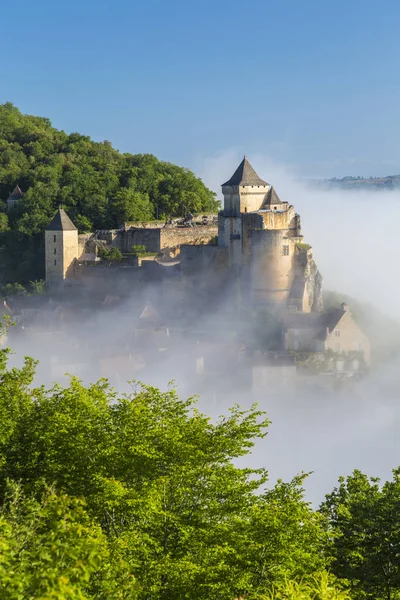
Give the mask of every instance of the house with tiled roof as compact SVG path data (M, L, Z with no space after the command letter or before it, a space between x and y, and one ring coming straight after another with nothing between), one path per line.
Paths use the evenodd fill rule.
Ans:
M322 353L329 351L339 354L349 355L354 354L362 354L366 363L370 363L370 343L368 338L357 323L346 304L342 304L340 308L331 310L321 313L302 313L298 312L286 313L282 317L285 350L293 352Z

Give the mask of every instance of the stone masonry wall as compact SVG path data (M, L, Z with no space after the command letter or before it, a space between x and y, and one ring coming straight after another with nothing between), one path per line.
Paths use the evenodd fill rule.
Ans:
M165 249L178 247L183 244L205 244L218 235L218 226L194 226L192 227L178 227L146 228L133 228L121 233L122 239L122 250L128 252L133 245L145 245L148 252L160 252Z
M45 231L45 255L46 281L60 281L68 277L73 277L73 268L75 260L78 256L78 235L76 230L71 231Z

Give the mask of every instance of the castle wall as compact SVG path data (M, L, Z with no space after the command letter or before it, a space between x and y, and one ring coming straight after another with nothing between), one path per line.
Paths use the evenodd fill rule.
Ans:
M265 197L269 190L269 186L227 186L222 188L224 199L224 211L227 213L236 214L257 211L263 204Z
M216 226L197 226L185 228L164 228L161 230L160 239L161 249L175 247L184 244L207 244L218 235L218 227Z
M178 247L183 244L204 244L209 242L218 234L218 230L217 226L196 226L192 227L187 227L139 228L132 228L123 233L123 251L128 252L133 245L145 245L148 252L159 252L167 248L173 248Z
M91 233L86 233L84 234L79 234L78 237L78 258L79 258L88 251L88 249L89 241L93 238L93 234Z
M149 252L160 252L161 248L161 229L159 228L132 228L122 233L122 246L121 250L128 253L134 245L146 246L146 250Z
M272 206L272 210L263 210L259 212L262 216L265 224L266 229L290 229L297 230L297 222L295 210L293 206L289 206L287 210L274 210Z
M264 228L264 222L262 214L258 213L246 213L242 215L242 249L244 257L245 262L250 259L251 245L251 233L253 230L262 229Z
M208 245L202 245L198 246L194 245L181 245L180 259L181 271L183 275L195 275L196 273L204 277L204 275L210 267L216 256L219 250L218 246Z
M269 190L269 186L240 186L240 213L253 212L259 210L262 205Z
M223 211L219 214L218 227L218 243L219 247L229 248L229 266L239 267L243 263L242 246L242 216L225 216L225 211Z
M251 268L251 287L254 303L270 304L271 303L278 304L287 301L293 281L294 274L293 261L294 263L295 244L291 239L287 237L287 230L255 230L251 232L251 251L252 255Z
M49 231L45 231L45 259L46 281L53 281L62 280L73 276L74 263L79 254L78 245L78 234L77 230L72 230L56 231L53 230Z
M63 236L64 247L63 258L63 279L73 277L74 273L74 265L75 261L78 257L78 234L77 230L68 230L62 232Z

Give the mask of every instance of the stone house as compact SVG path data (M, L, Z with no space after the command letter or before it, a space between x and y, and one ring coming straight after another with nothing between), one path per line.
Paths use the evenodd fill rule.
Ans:
M302 313L298 312L288 313L282 316L285 351L319 353L323 353L330 350L338 354L349 354L353 353L362 354L366 363L370 363L370 344L369 340L354 319L346 304L342 304L340 309L333 309L323 313Z

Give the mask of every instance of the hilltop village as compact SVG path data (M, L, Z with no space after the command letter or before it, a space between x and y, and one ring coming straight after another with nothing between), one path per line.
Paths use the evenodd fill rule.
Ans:
M231 177L222 185L223 209L216 215L187 216L179 221L126 223L118 229L81 234L61 206L45 230L45 250L46 294L42 296L14 297L5 302L4 310L16 324L10 331L10 338L25 349L39 347L45 355L41 368L49 379L58 379L67 372L85 379L103 376L118 384L134 379L144 379L167 366L183 380L195 382L194 391L200 392L203 385L217 388L229 381L234 389L270 390L276 386L294 387L315 378L334 381L362 376L371 361L369 340L352 317L350 309L345 304L324 312L322 296L322 277L314 260L311 246L302 238L300 217L288 201L280 199L273 186L259 177L245 157ZM23 194L17 187L7 201L7 210L12 212Z

